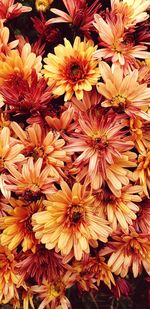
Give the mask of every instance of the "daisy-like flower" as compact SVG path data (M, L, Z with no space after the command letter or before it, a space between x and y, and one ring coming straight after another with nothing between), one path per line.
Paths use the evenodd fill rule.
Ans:
M0 302L4 304L9 303L12 299L15 300L19 300L19 297L18 292L16 287L20 279L20 277L15 270L15 268L17 261L15 260L16 256L15 251L14 253L9 250L8 248L1 245L0 246Z
M16 266L16 268L20 276L21 276L23 280L27 280L30 278L34 279L39 285L43 283L42 282L46 280L49 282L54 281L61 276L64 272L64 266L62 262L62 257L53 250L48 250L43 246L45 245L38 245L36 246L36 250L35 252L29 251L24 252L19 255L19 261Z
M32 69L34 68L38 74L40 72L42 65L41 61L43 57L39 56L37 58L35 53L31 52L31 45L27 42L23 47L21 52L20 54L18 50L11 50L7 56L3 56L0 60L0 85L2 85L5 81L9 80L19 79L19 83L20 81L20 77L26 80L30 80L31 76Z
M112 60L112 63L116 63L123 67L124 69L128 69L136 64L135 59L136 58L144 59L146 58L150 58L150 54L147 50L147 47L141 44L139 45L135 45L132 41L126 43L126 36L123 22L120 15L117 15L116 21L114 22L108 18L106 22L100 15L96 14L95 17L94 15L95 19L94 25L98 32L101 40L101 46L105 47L98 50L94 53L94 58L99 59L103 58L107 60L107 58Z
M8 165L10 165L14 166L15 164L24 160L24 156L21 153L24 147L24 146L18 143L17 140L11 138L10 133L10 129L7 127L5 127L1 130L0 135L0 172L1 172L6 168L7 170Z
M147 197L146 199L143 199L141 203L139 205L139 211L137 215L137 218L134 223L135 223L136 230L138 230L145 234L150 234L150 201Z
M26 161L28 162L24 163L20 171L13 166L10 165L7 167L10 173L7 177L10 183L10 186L8 183L7 188L12 191L19 195L21 194L25 199L31 198L32 197L37 198L43 194L50 194L54 192L55 192L54 186L53 185L54 179L52 179L49 175L49 169L47 165L44 169L42 166L43 164L43 160L42 158L38 158L38 159L34 164L33 157L31 157Z
M122 188L120 197L116 197L110 190L105 187L105 188L100 190L100 192L96 195L97 197L95 207L97 203L100 206L96 206L102 208L107 220L109 221L113 231L116 231L118 224L118 222L121 228L124 232L128 232L129 230L129 225L132 225L132 220L134 220L137 218L136 214L139 210L139 208L136 203L141 201L141 197L138 194L142 192L142 188L139 186L135 186L129 185Z
M22 78L24 77L19 75L17 79L16 77L11 75L4 83L0 89L0 92L3 97L4 101L4 103L10 109L6 112L12 113L21 114L30 114L30 118L27 119L29 120L34 119L34 117L38 118L43 112L47 110L49 104L52 98L52 87L47 87L47 83L45 79L43 78L38 79L37 72L33 69L31 74L31 78L30 82Z
M17 3L13 3L16 1L12 0L0 0L0 19L6 21L10 19L14 19L13 18L17 17L23 13L28 12L29 12L33 9L32 8L28 6L24 6L20 3L16 2Z
M18 44L18 40L15 40L9 43L8 44L9 38L9 34L10 36L9 29L10 28L4 27L2 20L1 22L0 20L0 59L2 54L2 53L6 55L8 54L11 49L15 48Z
M87 255L85 255L82 261L75 261L72 265L73 269L80 275L77 285L80 291L89 291L92 289L97 289L96 284L95 286L96 283L99 288L101 282L104 282L111 290L111 284L115 285L114 277L113 276L111 271L109 267L105 262L105 259L102 257L97 253L96 257L91 257Z
M55 0L36 0L35 3L36 9L39 11L43 11L44 13L47 9L48 11L48 9L53 2Z
M66 309L70 309L72 308L70 302L66 296L65 294L67 289L74 285L77 280L77 275L68 271L66 273L57 280L55 280L51 282L49 282L45 280L41 285L36 285L31 287L31 291L39 296L42 300L41 304L39 305L38 309L43 309L48 305L52 306L51 307L51 308Z
M47 210L38 213L33 215L33 223L35 234L37 239L40 239L41 243L45 244L46 248L49 249L55 248L56 252L60 251L63 256L70 254L73 248L74 252L74 255L77 260L81 260L83 252L89 253L90 249L90 245L93 246L97 246L97 239L103 242L107 242L107 238L111 232L111 229L108 225L108 221L100 218L94 212L92 208L94 201L94 197L91 193L91 191L87 191L85 185L81 185L80 183L75 183L72 188L72 191L69 187L66 182L61 182L61 190L49 196L49 200L46 200L43 202L47 209Z
M129 270L130 269L131 269L134 277L135 279L142 271L142 266L143 266L148 274L150 274L150 235L148 234L137 233L134 229L135 228L131 228L131 231L127 234L122 234L122 232L118 232L118 233L112 235L113 241L108 242L107 246L103 249L101 251L101 255L110 254L111 254L108 260L108 265L111 269L116 275L119 275L124 278L127 274Z
M45 77L48 78L48 85L55 83L55 88L53 91L54 94L58 96L65 94L64 101L70 100L74 93L79 100L83 98L83 91L90 91L93 85L96 85L98 79L100 74L97 65L97 60L93 59L92 55L96 48L91 40L82 42L79 37L76 37L73 46L71 44L65 37L64 42L64 46L60 44L54 48L55 55L50 53L48 55L44 60L45 63L44 68L42 71Z
M74 162L74 166L78 167L82 165L82 167L77 177L78 181L83 178L84 171L83 166L87 167L85 172L86 176L89 176L92 188L96 190L100 188L105 180L111 188L115 186L117 190L121 190L122 184L128 184L129 181L128 178L123 170L119 171L119 167L117 164L116 159L121 159L125 152L133 148L133 143L130 138L126 136L126 130L124 130L126 123L126 119L121 114L121 117L115 114L111 111L105 114L105 115L99 111L92 112L81 114L78 120L79 124L78 128L78 132L75 132L67 138L68 144L65 148L69 154L74 154L74 152L81 153Z
M66 161L70 161L69 157L64 149L65 141L64 139L60 138L60 134L57 132L49 131L48 133L38 124L34 124L26 129L25 132L16 122L12 122L11 127L24 146L24 148L23 152L25 156L30 156L32 153L32 155L35 159L40 158L44 159L43 160L44 165L46 165L50 175L55 178L59 180L60 176L64 176L63 169ZM67 120L66 118L64 122L68 121Z
M15 205L15 207L10 210L7 216L3 217L0 218L0 228L2 231L0 237L0 241L2 245L7 246L9 250L13 250L15 249L21 244L24 252L30 249L34 252L35 252L37 243L37 241L34 236L34 233L32 229L31 219L33 214L38 211L43 209L43 205L40 199L38 202L27 203L25 205L25 201L19 201L15 204L15 200L11 199L13 200L9 203Z
M150 150L147 150L145 153L141 154L139 154L138 159L138 163L137 168L134 173L135 175L136 180L139 181L140 184L143 188L144 194L148 197L149 197L150 185Z
M111 0L111 9L112 13L117 15L120 14L123 21L125 27L128 28L137 24L138 23L142 22L149 18L149 14L145 11L150 7L150 1L148 0L132 0L134 1L126 0Z
M112 107L118 112L122 111L128 114L132 118L139 116L147 120L150 120L150 116L142 110L144 107L149 105L150 92L150 88L147 87L147 84L138 84L138 70L131 71L126 75L124 76L123 71L119 66L115 66L114 70L111 69L107 63L102 61L100 64L101 75L105 83L100 82L97 84L97 88L98 92L104 96L105 100L100 104L104 107Z
M63 0L63 2L68 12L68 13L63 12L62 10L56 9L51 9L51 10L54 14L58 15L58 17L52 18L47 21L46 25L57 23L68 23L72 24L74 28L80 30L85 36L89 38L91 30L93 30L93 26L92 23L94 19L94 14L99 12L97 11L99 11L101 7L101 3L99 3L99 0L95 0L88 8L86 1L84 0Z

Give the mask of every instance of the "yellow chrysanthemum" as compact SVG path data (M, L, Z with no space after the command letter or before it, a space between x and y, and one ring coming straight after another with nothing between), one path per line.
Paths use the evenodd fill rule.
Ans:
M46 78L48 78L48 85L55 83L56 86L53 92L54 94L59 96L65 94L65 101L70 100L74 93L79 100L83 98L83 91L91 91L93 85L96 85L98 79L100 74L97 65L97 61L91 57L93 53L97 48L97 46L93 46L93 41L87 41L81 42L80 38L76 36L73 46L71 44L65 37L64 42L64 46L60 44L54 49L56 55L49 53L48 56L44 60L46 64L44 66L43 73Z
M41 11L45 12L50 6L52 4L54 0L36 0L35 3L36 9L39 11Z
M94 212L93 207L94 197L90 191L87 191L85 185L81 185L80 183L75 183L71 190L66 182L62 182L61 187L62 190L60 190L56 193L50 195L48 200L46 200L43 202L47 209L44 211L36 213L32 216L34 229L36 238L41 240L41 242L45 244L47 249L51 249L55 248L56 251L60 251L63 256L70 254L74 249L74 255L77 260L81 260L83 252L88 253L90 252L90 245L94 247L98 246L97 239L103 242L107 242L107 238L111 232L111 229L108 225L108 221L100 217Z

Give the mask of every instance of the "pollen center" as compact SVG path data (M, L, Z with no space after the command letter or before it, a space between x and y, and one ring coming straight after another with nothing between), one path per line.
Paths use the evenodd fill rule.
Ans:
M67 79L71 81L72 82L76 82L84 78L85 74L85 71L83 65L78 61L74 61L70 63L69 63L66 69L66 75Z

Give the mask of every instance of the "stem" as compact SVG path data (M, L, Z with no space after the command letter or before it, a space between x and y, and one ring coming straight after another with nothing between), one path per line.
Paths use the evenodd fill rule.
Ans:
M97 304L92 292L89 293L94 304L96 309L100 309L99 308L98 304Z

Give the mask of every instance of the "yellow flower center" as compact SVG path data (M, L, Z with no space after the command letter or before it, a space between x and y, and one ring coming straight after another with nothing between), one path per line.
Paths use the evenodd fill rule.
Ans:
M113 106L119 106L119 105L123 107L125 107L126 102L127 98L122 95L118 94L117 96L113 97L111 102Z

